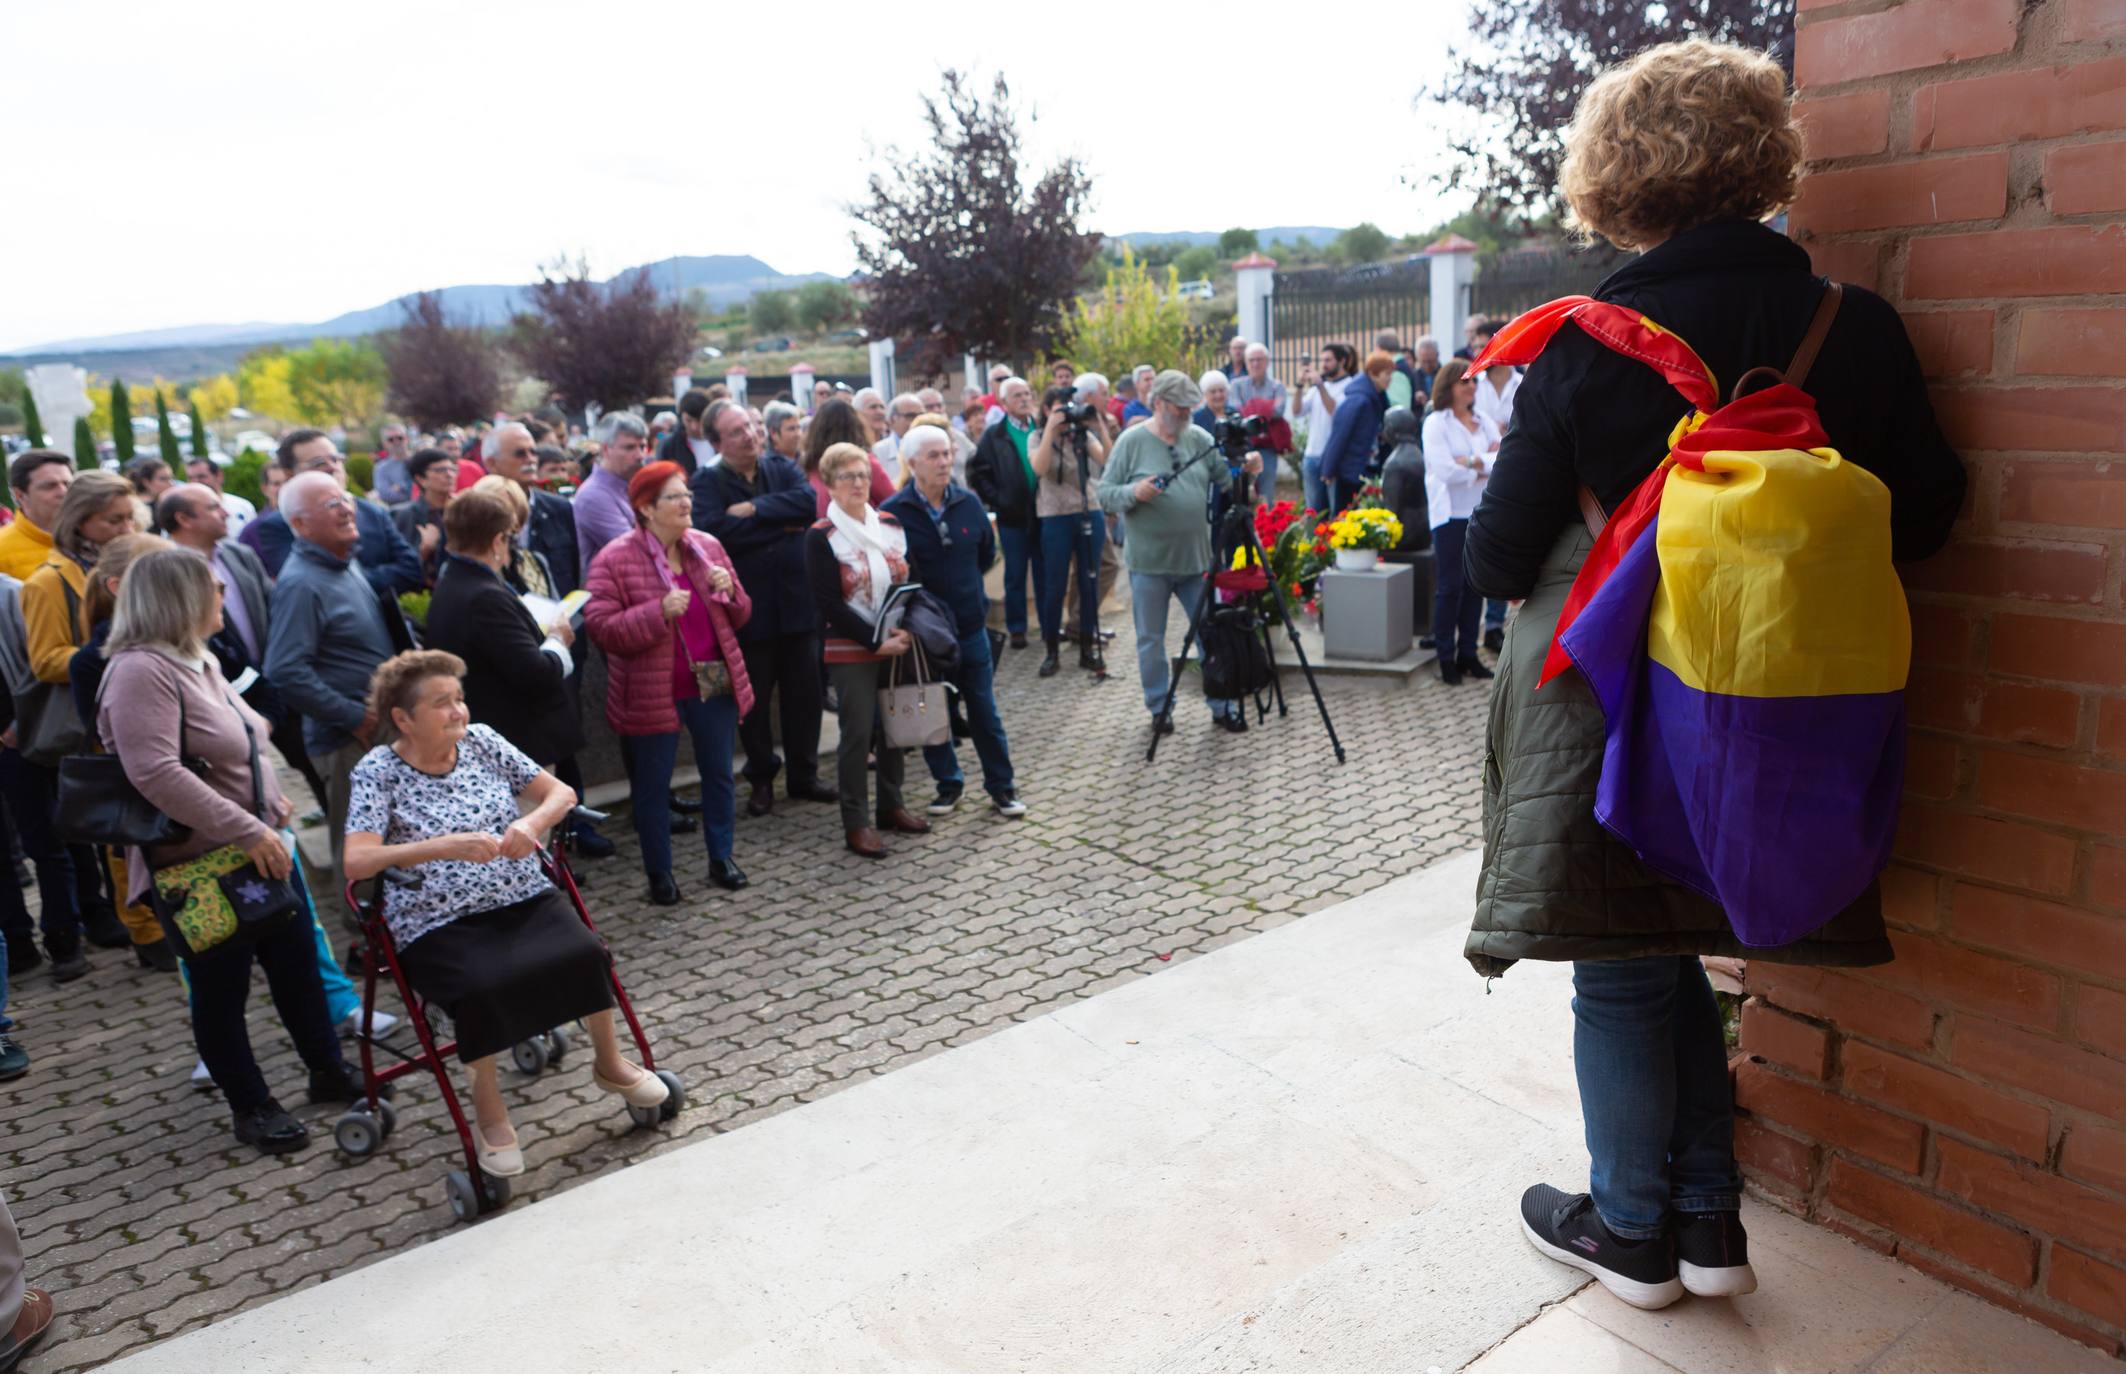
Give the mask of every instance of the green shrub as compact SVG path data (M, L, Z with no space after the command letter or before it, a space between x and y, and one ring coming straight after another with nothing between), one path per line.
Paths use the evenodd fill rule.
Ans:
M358 495L365 495L374 490L374 454L362 452L352 452L346 455L344 464L349 485Z
M259 476L265 465L272 460L272 456L246 447L231 463L223 474L225 492L245 498L264 513L265 503Z

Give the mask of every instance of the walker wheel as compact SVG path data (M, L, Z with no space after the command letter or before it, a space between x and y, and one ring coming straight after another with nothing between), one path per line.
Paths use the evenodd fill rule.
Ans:
M507 1178L490 1175L481 1170L477 1175L482 1195L482 1213L499 1212L509 1203L511 1195L510 1183Z
M667 1122L675 1119L684 1105L685 1097L684 1087L681 1079L674 1073L668 1070L659 1070L656 1075L668 1088L670 1096L657 1108L661 1120Z
M547 1053L549 1066L560 1067L567 1053L571 1046L571 1042L562 1028L557 1026L547 1033Z
M541 1037L536 1036L516 1043L511 1051L513 1064L519 1072L529 1076L536 1076L546 1068L550 1056L546 1045Z
M472 1179L464 1170L452 1169L446 1173L445 1182L446 1198L457 1222L469 1222L480 1214L480 1199Z
M376 1151L385 1132L381 1122L364 1110L353 1110L342 1115L335 1124L333 1131L334 1141L341 1152L354 1159L366 1158Z
M396 1128L396 1116L395 1109L389 1101L379 1098L377 1103L382 1135L387 1139Z
M634 1125L640 1128L651 1128L657 1126L663 1119L663 1104L645 1107L628 1104L626 1110Z

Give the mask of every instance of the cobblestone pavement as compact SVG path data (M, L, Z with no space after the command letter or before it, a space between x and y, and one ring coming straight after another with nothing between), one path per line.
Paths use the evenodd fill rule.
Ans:
M1338 768L1299 678L1290 717L1236 738L1211 729L1200 694L1185 694L1157 764L1142 762L1147 731L1126 631L1114 646L1115 677L1097 686L1073 666L1047 682L1036 678L1038 651L1006 652L998 687L1028 818L1006 822L973 797L926 837L889 837L890 858L874 864L844 852L834 806L780 803L773 817L739 820L737 855L754 884L738 895L712 888L700 844L679 836L681 907L648 908L631 836L616 822L621 856L586 867L585 889L661 1061L686 1080L688 1107L659 1134L636 1133L612 1100L591 1087L587 1052L532 1080L505 1068L504 1084L529 1160L513 1208L699 1135L727 1131L1366 891L1476 840L1484 693L1422 675L1408 688L1351 678L1321 679L1350 763ZM35 1068L5 1089L4 1182L27 1243L31 1280L55 1291L61 1314L34 1370L74 1371L450 1232L441 1179L459 1146L429 1078L402 1080L397 1131L369 1161L346 1162L329 1143L335 1109L302 1106L302 1071L259 983L252 998L251 1032L270 1083L314 1132L308 1151L274 1160L234 1145L219 1097L193 1092L186 1079L195 1057L176 979L139 969L125 952L93 951L90 977L60 988L41 969L20 979L11 1008ZM911 757L910 801L928 801L928 774Z

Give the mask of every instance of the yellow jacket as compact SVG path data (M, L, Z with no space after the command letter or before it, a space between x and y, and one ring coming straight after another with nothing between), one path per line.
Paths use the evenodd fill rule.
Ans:
M4 527L0 527L0 573L24 582L53 555L51 536L19 513Z
M78 612L71 614L66 590L71 588L76 608L86 593L86 573L72 558L52 555L24 581L20 601L25 627L29 666L39 681L55 684L68 684L70 663L81 642Z

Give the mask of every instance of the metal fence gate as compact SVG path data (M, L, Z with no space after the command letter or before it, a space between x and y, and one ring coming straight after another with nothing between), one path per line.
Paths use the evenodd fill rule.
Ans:
M1321 348L1329 342L1349 343L1363 358L1379 331L1393 328L1407 345L1425 332L1429 316L1430 266L1427 258L1421 256L1345 270L1318 269L1275 273L1271 301L1271 374L1290 384L1316 362Z

